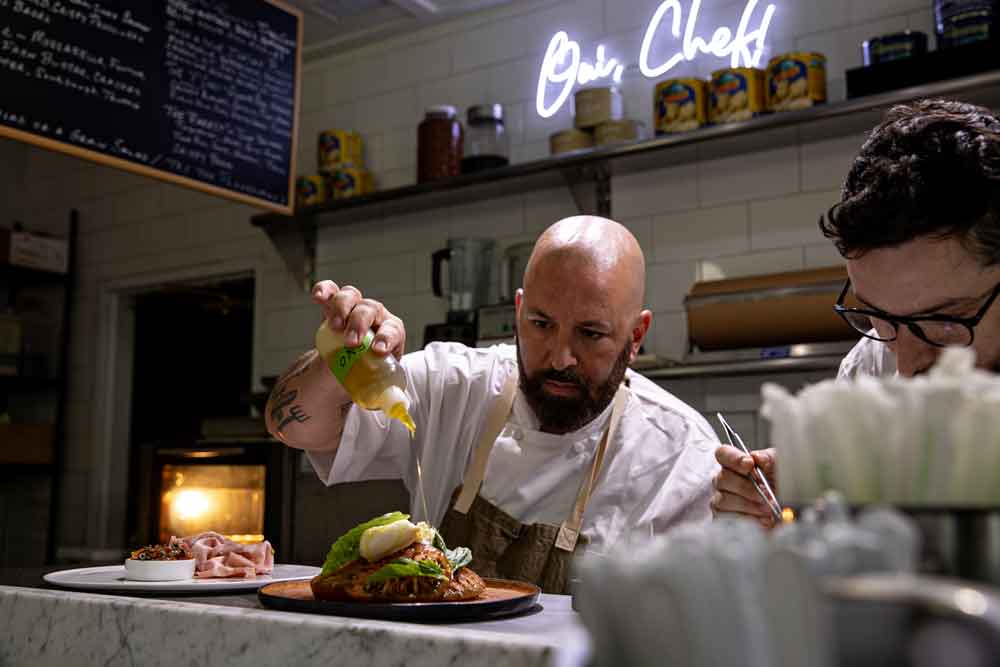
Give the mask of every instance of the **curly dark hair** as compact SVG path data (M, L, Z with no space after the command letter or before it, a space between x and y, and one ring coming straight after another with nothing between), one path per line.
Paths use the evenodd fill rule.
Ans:
M858 257L873 249L896 246L920 237L957 238L985 267L1000 263L1000 121L986 108L949 100L932 99L890 108L882 122L871 133L853 164L844 186L840 203L832 207L819 223L824 235L833 239L841 255L847 258Z

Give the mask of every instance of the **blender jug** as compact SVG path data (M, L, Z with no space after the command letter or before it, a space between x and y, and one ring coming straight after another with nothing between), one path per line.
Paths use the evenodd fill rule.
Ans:
M489 288L495 245L495 241L488 239L449 239L447 248L434 252L432 256L432 285L434 294L448 299L448 323L473 323L479 307L489 302ZM445 261L448 265L448 291L442 290L442 265Z

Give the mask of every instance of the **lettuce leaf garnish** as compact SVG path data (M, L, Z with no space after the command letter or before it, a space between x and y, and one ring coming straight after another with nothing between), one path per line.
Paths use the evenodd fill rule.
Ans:
M444 552L451 566L453 576L460 568L469 564L472 559L472 554L470 549L466 547L457 547L454 549L449 549L439 531L435 530L432 546Z
M365 585L377 584L388 580L409 577L428 577L443 580L448 580L439 565L433 561L423 560L418 561L408 558L399 558L387 564L369 576L365 581Z
M472 559L472 553L470 549L466 547L457 547L454 549L446 549L444 552L451 565L453 576L460 568L469 564Z
M370 528L382 526L401 520L409 519L409 515L397 511L374 518L353 528L335 541L332 545L328 553L320 576L331 574L350 562L360 557L360 542L362 534Z

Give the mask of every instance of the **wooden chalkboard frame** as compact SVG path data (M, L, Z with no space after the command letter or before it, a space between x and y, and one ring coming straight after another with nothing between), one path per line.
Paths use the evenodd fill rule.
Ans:
M288 204L284 206L264 199L229 190L193 179L98 152L0 124L0 137L5 137L94 162L100 164L194 189L276 212L291 215L294 211L300 105L302 69L303 13L297 8L291 6L280 0L261 0L294 16L297 24L293 119L288 188Z

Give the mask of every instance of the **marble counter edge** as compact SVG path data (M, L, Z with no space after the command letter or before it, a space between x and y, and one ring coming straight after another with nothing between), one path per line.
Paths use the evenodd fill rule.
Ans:
M196 661L216 655L251 655L258 663L294 660L293 664L330 666L338 656L348 658L351 665L381 665L406 663L410 667L457 662L467 665L548 665L566 662L560 653L560 637L520 635L462 627L448 627L318 615L167 600L128 597L98 593L0 586L0 618L11 619L0 631L0 664L76 664L66 659L84 657L87 663L152 664L168 656L175 665L179 651Z

